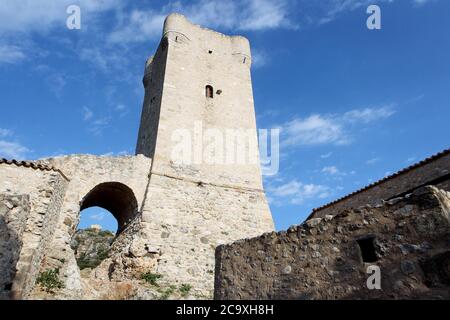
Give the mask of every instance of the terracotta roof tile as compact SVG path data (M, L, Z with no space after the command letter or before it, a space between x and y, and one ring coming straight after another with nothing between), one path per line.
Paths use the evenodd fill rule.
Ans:
M36 170L47 171L52 171L60 173L66 180L69 180L60 169L55 168L55 167L43 164L38 162L28 161L21 161L13 159L9 160L4 158L0 158L0 164L17 165L15 166L22 167L31 168Z
M383 178L364 187L344 196L322 206L313 209L311 214L309 215L307 219L311 218L316 212L324 209L344 200L364 191L374 187L386 181L394 178L400 175L422 166L438 159L446 155L450 154L450 148L440 152L421 161L405 168L397 172Z

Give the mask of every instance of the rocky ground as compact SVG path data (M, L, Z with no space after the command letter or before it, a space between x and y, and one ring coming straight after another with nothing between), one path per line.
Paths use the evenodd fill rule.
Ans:
M107 230L103 231L97 228L88 228L77 231L71 241L71 247L74 251L77 264L80 271L82 286L82 299L119 300L159 300L182 299L210 299L212 296L202 296L195 292L194 284L180 283L172 283L156 272L155 265L158 256L154 254L147 254L148 257L141 259L142 264L138 264L131 256L143 254L131 248L131 253L124 255L115 253L111 246L117 235ZM63 278L58 269L51 269L40 273L33 295L33 299L71 299L70 291L64 284ZM124 274L133 271L133 276Z

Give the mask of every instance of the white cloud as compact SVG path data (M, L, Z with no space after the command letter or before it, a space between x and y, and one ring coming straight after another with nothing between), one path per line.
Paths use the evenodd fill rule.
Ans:
M106 216L105 212L102 211L98 213L93 213L88 217L93 220L100 221L104 220Z
M166 16L166 14L158 13L152 10L142 11L144 10L133 10L126 19L123 25L118 26L110 35L108 40L113 43L117 43L138 42L147 41L151 39L159 38L161 36L163 23Z
M284 201L286 200L293 204L302 204L305 200L314 198L321 199L328 197L330 194L330 190L327 186L312 184L305 184L297 180L293 180L289 182L275 187L269 185L268 191L269 195L273 200L275 202Z
M115 108L116 111L122 111L126 109L126 106L122 104L118 104Z
M308 14L309 10L307 13L307 22L314 23L319 25L328 23L335 20L340 16L348 12L359 10L363 11L365 14L365 8L372 4L391 3L395 0L322 0L315 2L317 5L313 7L315 14ZM410 0L414 7L418 7L435 0ZM307 6L312 2L309 0L301 0L301 6L307 9L311 9L312 8Z
M336 19L340 15L346 12L352 11L359 8L373 4L374 0L322 0L318 9L322 12L318 15L316 23L320 24L324 24L332 21Z
M94 48L84 48L79 51L79 56L80 60L90 63L96 67L100 70L104 72L109 72L115 70L123 70L127 68L128 62L127 58L122 51L115 49L107 49L100 47Z
M293 27L292 23L287 19L288 9L286 1L255 0L251 0L249 1L244 1L248 3L248 7L244 9L243 14L244 19L240 21L239 29L246 30L258 30L278 28L278 27L285 26Z
M12 142L1 140L0 141L0 157L17 159L21 160L25 158L26 156L30 151L28 148L16 142Z
M326 173L332 175L334 175L341 174L341 173L337 167L335 166L328 166L324 167L321 171L322 173Z
M285 124L281 129L286 138L283 140L283 144L288 146L297 145L307 145L326 144L330 143L335 144L344 144L348 142L348 140L341 124L333 118L329 118L319 115L313 115L303 119L295 119Z
M108 152L101 155L101 156L105 157L122 156L128 156L132 154L130 152L126 150L121 150L123 151L115 152Z
M346 112L343 116L343 120L345 121L363 123L367 123L382 119L385 119L391 116L396 112L393 108L393 104L388 106L384 106L380 108L369 108L357 109Z
M325 159L329 158L330 156L331 158L332 152L331 152L324 154L320 155L320 158Z
M22 48L19 47L14 45L0 45L0 64L3 63L13 64L23 60L27 57L26 56Z
M118 113L119 117L123 117L129 113L129 109L123 104L119 104L113 109Z
M380 161L380 158L376 157L371 159L370 159L366 161L366 164L371 165L372 165Z
M268 62L268 55L264 52L257 50L252 50L252 67L255 68L259 68L267 64Z
M100 136L106 128L108 128L110 124L111 118L111 117L107 116L109 117L104 117L96 119L90 122L90 127L89 125L88 131L92 133L92 134L96 136Z
M66 20L68 16L66 10L68 6L74 4L73 0L19 0L3 0L0 6L0 34L7 32L18 32L27 33L37 31L47 31L53 27L66 28ZM121 5L121 0L79 0L75 2L81 9L82 29L83 27L83 21L88 21L87 18L95 14L117 8Z
M99 118L94 118L94 112L89 108L85 106L82 109L83 116L83 120L87 122L88 124L88 131L94 135L97 136L101 135L105 129L109 127L111 121L111 117L107 116Z
M327 144L342 145L352 143L351 127L355 125L367 124L371 122L388 118L396 112L390 105L389 107L372 108L354 109L343 114L325 115L315 114L305 118L296 118L288 122L281 126L282 142L284 146L318 145L323 144Z
M25 159L28 154L31 150L19 143L14 141L7 141L3 139L9 138L13 138L13 131L9 129L4 128L0 128L0 138L4 138L0 140L0 158L16 159L21 160Z
M194 23L210 28L230 30L235 31L250 30L254 31L281 28L295 28L295 25L288 19L289 9L287 0L248 0L240 1L234 0L230 1L216 0L200 0L189 4L178 2L172 2L165 6L160 10L134 10L124 18L110 35L109 40L114 43L140 42L161 37L163 22L166 16L174 11L185 15Z
M12 135L12 131L8 129L0 128L0 137L6 137Z
M83 119L84 121L88 121L88 120L92 119L93 115L94 115L93 111L89 108L85 106L82 111L83 111Z
M418 6L421 6L432 1L428 0L413 0L414 4Z

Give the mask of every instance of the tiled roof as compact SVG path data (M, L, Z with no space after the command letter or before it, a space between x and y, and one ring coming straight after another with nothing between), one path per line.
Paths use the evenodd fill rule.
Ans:
M410 171L418 168L424 165L434 161L446 155L450 154L450 148L440 152L421 161L403 169L395 173L385 177L364 187L349 194L333 201L320 207L312 209L312 212L307 219L311 218L316 212L324 209L353 196L376 186L386 181L394 178L402 174L406 173Z
M8 160L4 158L0 158L0 164L16 165L16 166L20 167L24 167L31 168L37 170L48 171L52 171L60 173L66 180L69 180L60 169L55 168L55 167L31 161L21 161L13 159L12 160Z

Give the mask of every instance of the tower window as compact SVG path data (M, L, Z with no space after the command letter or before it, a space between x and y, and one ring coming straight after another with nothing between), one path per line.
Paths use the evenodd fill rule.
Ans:
M213 87L211 85L207 85L205 89L205 93L207 98L213 98Z
M208 52L209 54L213 54L211 53L214 51L210 50Z

